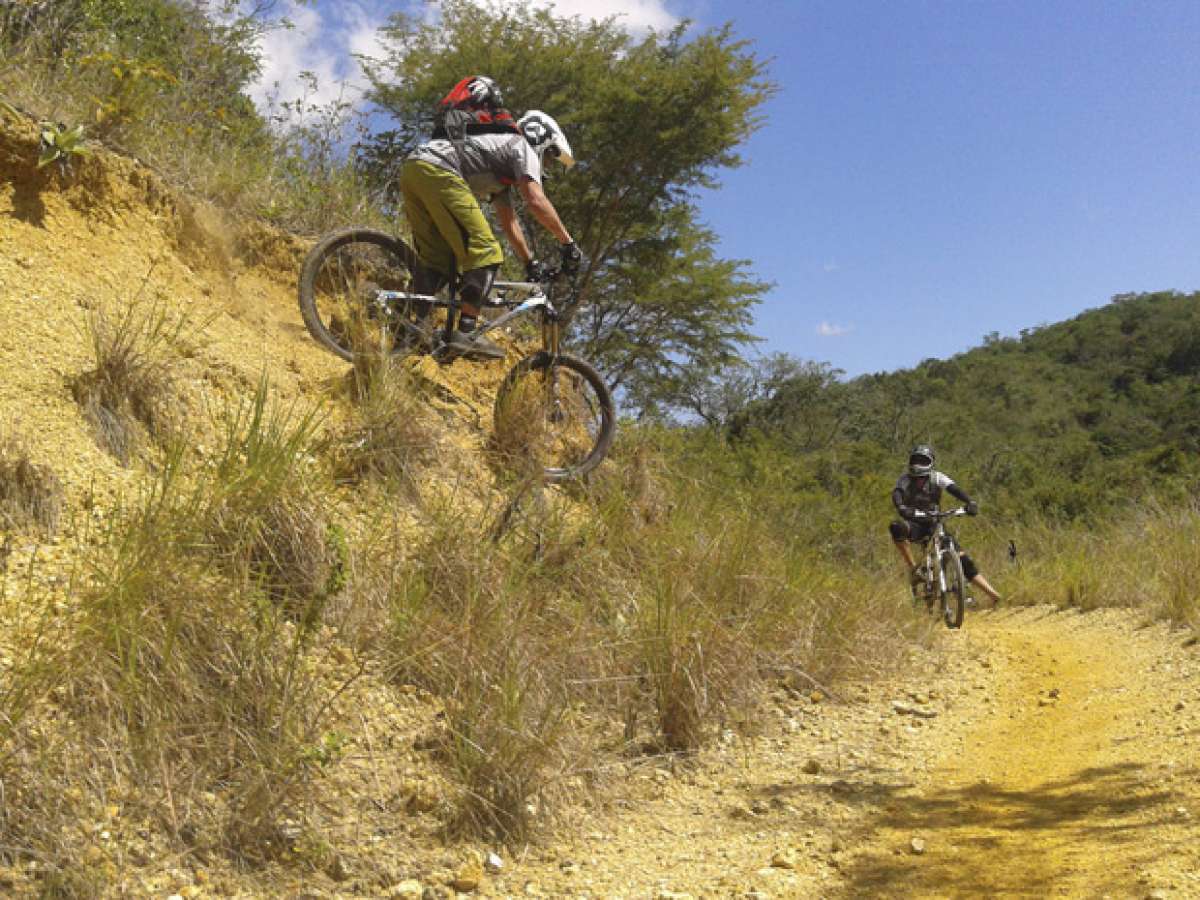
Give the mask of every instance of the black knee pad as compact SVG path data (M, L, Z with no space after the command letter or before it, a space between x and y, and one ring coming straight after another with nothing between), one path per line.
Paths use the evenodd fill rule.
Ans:
M498 265L476 268L466 272L462 275L460 295L462 302L474 306L480 306L485 302L490 291L498 269Z
M968 554L962 552L961 559L965 578L969 581L974 579L979 573L978 567Z
M413 289L416 294L434 295L446 282L446 276L431 268L418 264L413 270Z
M908 523L898 520L890 523L889 531L894 542L900 542L909 540L910 530Z

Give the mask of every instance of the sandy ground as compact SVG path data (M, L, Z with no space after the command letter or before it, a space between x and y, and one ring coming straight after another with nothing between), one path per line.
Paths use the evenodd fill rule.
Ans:
M932 651L914 654L915 675L890 683L849 687L841 704L780 695L778 733L748 745L729 744L692 770L643 774L644 786L582 830L575 841L527 862L491 888L497 896L652 898L709 897L1200 897L1200 788L1196 781L1200 651L1185 636L1118 610L1080 615L1038 608L975 616Z

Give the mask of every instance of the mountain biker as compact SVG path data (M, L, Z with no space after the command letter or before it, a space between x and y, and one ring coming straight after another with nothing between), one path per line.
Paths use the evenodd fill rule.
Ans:
M890 523L889 530L896 547L908 567L911 581L915 584L920 581L909 542L925 542L932 536L934 520L920 517L916 513L937 512L943 490L964 503L968 514L973 516L978 514L978 505L950 477L934 468L935 455L932 447L926 444L916 445L910 452L907 471L900 476L892 493L892 501L901 518ZM990 597L995 607L1003 599L982 575L969 555L960 549L964 575Z
M455 265L459 273L461 316L450 346L469 358L503 358L504 350L475 331L481 305L486 299L504 255L480 206L480 199L490 201L506 238L524 264L529 280L540 280L546 268L534 258L512 204L512 189L515 185L529 211L559 242L561 268L567 275L576 273L584 258L542 188L545 157L556 158L569 169L575 161L569 142L554 118L540 111L529 111L513 124L496 83L484 75L462 80L446 99L456 108L474 113L477 125L464 127L457 140L443 127L402 162L399 184L420 267L414 287L418 293L433 294L451 275Z

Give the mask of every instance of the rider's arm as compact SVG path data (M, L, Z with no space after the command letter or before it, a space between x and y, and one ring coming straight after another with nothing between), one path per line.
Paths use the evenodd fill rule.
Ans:
M897 486L892 493L892 501L898 512L902 517L907 518L910 511L905 505L902 491Z
M523 264L528 264L532 258L532 253L525 236L518 217L506 194L498 195L493 201L493 207L500 225L508 242L520 259Z
M953 482L946 486L945 490L954 497L964 503L969 503L971 502L970 498L965 491Z
M518 182L518 187L527 207L532 215L562 244L572 243L572 239L562 222L554 206L546 196L540 184L526 177Z
M979 508L977 503L969 498L965 491L956 484L952 483L946 486L947 492L965 504L967 514L973 516L978 514Z

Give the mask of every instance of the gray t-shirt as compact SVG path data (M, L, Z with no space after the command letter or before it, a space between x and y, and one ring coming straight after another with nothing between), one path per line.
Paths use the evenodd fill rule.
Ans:
M900 492L902 504L926 512L937 511L943 490L954 484L953 479L941 472L936 470L922 480L907 473L902 474L896 483L895 490Z
M461 157L454 144L447 140L432 140L419 146L407 158L424 161L462 176L476 196L488 201L507 191L509 187L527 178L540 184L542 180L542 167L540 158L522 134L485 134L469 136L461 145Z

